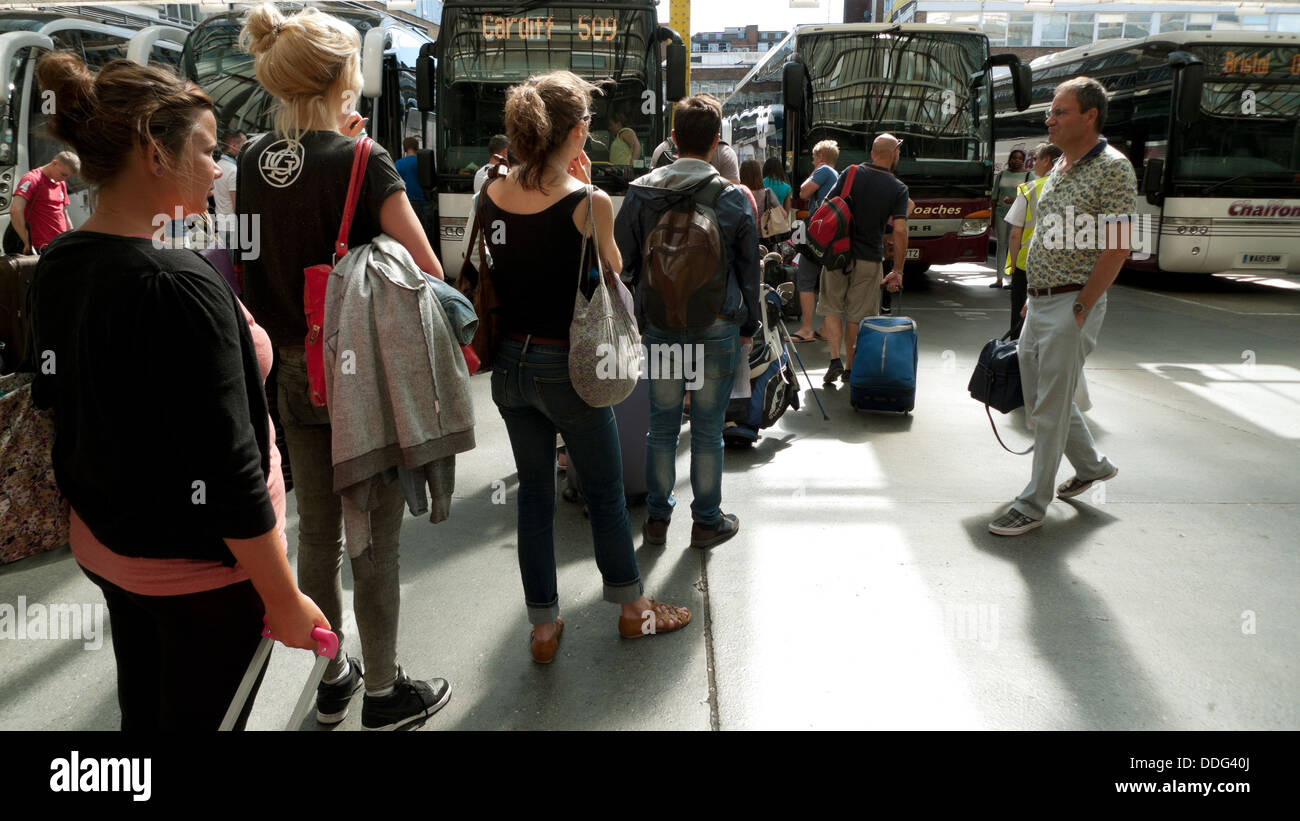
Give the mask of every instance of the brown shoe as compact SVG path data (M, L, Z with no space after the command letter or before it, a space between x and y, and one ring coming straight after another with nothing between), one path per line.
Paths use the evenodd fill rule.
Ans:
M643 539L645 544L652 545L662 545L666 544L666 538L669 522L665 520L649 518L643 526Z
M540 664L547 664L551 663L555 654L564 626L562 619L556 618L557 630L550 640L544 642L531 638L536 630L530 632L530 647L532 655L534 661Z
M688 608L665 604L650 598L651 611L646 611L647 615L653 611L654 618L653 622L646 616L639 619L620 616L619 623L619 633L623 638L632 639L648 635L655 635L677 631L691 622L691 614Z
M705 527L698 524L693 524L691 536L691 547L703 549L711 548L733 537L739 531L739 524L738 517L733 514L723 514L718 523L710 527Z

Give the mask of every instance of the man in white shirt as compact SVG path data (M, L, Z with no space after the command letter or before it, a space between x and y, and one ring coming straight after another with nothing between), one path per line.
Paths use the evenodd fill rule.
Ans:
M473 184L473 191L476 195L484 185L493 169L502 164L502 158L506 158L509 146L509 139L503 135L496 135L489 141L489 161L476 172ZM500 169L498 173L505 173L508 169L508 161L505 167Z
M222 155L218 163L222 171L221 176L213 183L213 200L223 247L230 248L234 239L230 235L228 226L233 226L236 213L235 204L237 167L236 158L247 137L242 131L233 129L222 133Z

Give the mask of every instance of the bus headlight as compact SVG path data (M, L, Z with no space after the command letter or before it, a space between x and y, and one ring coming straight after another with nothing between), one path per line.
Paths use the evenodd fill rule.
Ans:
M989 219L986 217L968 217L963 219L960 231L960 236L973 236L985 233L989 227Z

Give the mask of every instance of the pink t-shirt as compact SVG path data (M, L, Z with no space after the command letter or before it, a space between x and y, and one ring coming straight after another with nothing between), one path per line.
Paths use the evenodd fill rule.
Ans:
M66 182L53 180L45 176L39 167L30 171L22 177L14 193L27 201L25 218L30 227L29 241L33 248L40 249L69 228L65 211L69 201Z
M212 590L247 580L249 575L237 564L232 567L210 560L127 557L113 552L97 540L74 510L70 513L70 545L75 558L84 568L129 592L149 596L176 596ZM282 548L286 547L286 496L281 467L281 457L275 442L274 429L269 414L267 420L270 444L270 468L267 485L275 513ZM263 382L272 367L273 350L268 336L241 302L241 308L249 324Z

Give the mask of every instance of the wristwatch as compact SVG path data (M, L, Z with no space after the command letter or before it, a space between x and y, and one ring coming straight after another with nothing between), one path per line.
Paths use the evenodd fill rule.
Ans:
M1073 304L1073 312L1077 315L1083 315L1087 313L1088 309L1079 301L1075 301Z

